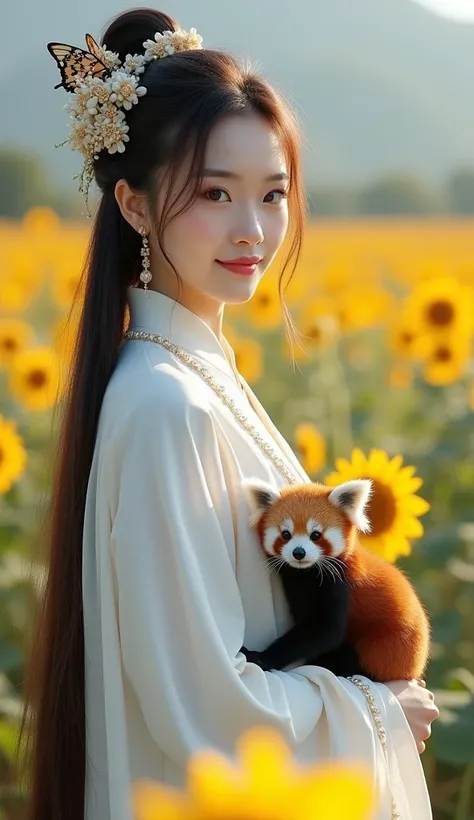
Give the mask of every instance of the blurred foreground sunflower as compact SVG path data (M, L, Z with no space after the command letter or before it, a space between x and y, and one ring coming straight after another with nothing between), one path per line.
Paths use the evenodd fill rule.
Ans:
M350 461L342 458L336 459L337 470L324 479L325 484L332 487L353 479L367 478L373 481L373 494L367 505L367 514L372 526L371 532L367 534L359 533L360 543L365 547L388 561L393 562L401 555L409 555L411 551L410 539L420 538L424 531L417 517L426 513L430 508L429 503L414 493L424 484L422 479L414 475L416 468L412 466L402 466L403 456L397 455L391 460L384 450L371 449L368 459L360 449L354 448Z
M12 485L23 473L25 469L27 460L27 456L22 437L17 432L16 423L12 420L8 420L0 415L0 494L4 494L9 491Z
M286 743L280 734L271 728L255 727L242 734L237 743L237 766L215 750L205 749L195 753L188 764L186 793L151 781L137 781L134 786L133 799L135 820L332 820L349 817L353 820L369 820L373 818L374 802L372 787L368 771L358 763L344 764L334 762L307 767L297 766Z
M60 374L58 358L54 351L51 347L44 346L22 351L15 356L9 372L9 388L14 398L28 411L40 411L49 409L58 401L60 389Z

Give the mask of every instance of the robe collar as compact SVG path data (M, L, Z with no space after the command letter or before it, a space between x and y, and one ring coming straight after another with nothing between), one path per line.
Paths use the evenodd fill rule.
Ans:
M234 351L224 336L219 340L210 327L198 316L180 303L162 293L150 289L148 297L143 289L130 285L127 289L127 295L130 312L130 330L140 330L161 335L190 354L203 360L227 375L235 383L238 379L244 388L243 394L276 444L304 483L311 481L293 451L274 424L247 382L241 375L237 377ZM232 367L227 356L232 360Z
M234 351L223 335L220 341L214 332L203 319L179 302L158 291L148 290L148 297L144 289L129 285L127 289L127 296L130 312L130 330L139 330L161 335L188 353L205 361L230 377L234 382L238 380Z

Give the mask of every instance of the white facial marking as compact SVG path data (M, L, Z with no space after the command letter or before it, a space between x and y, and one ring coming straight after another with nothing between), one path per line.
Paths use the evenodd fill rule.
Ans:
M264 536L264 541L263 545L266 552L270 555L276 555L275 548L276 541L280 537L281 533L279 527L269 527L265 529Z
M342 532L339 528L335 527L330 527L325 530L324 535L326 541L330 543L331 547L331 555L337 557L344 551L345 547L345 542L344 537Z
M323 553L319 546L309 538L309 536L302 533L296 533L291 540L284 544L280 555L293 567L300 569L305 569L315 564L322 557ZM305 549L305 556L301 559L296 558L292 552L299 547Z
M323 530L323 526L316 520L312 518L309 518L307 522L307 531L309 535L315 530L322 532Z

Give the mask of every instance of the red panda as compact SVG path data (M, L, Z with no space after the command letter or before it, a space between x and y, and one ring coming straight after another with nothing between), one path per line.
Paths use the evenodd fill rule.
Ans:
M429 619L412 585L400 569L367 550L358 541L357 532L370 532L371 526L364 510L372 492L372 482L367 479L352 480L331 488L318 483L290 485L279 490L257 478L243 481L243 489L251 509L249 521L256 531L266 559L277 567L295 625L262 652L240 650L253 662L265 669L280 669L294 662L315 663L343 676L363 674L375 682L421 678L428 660L430 635Z

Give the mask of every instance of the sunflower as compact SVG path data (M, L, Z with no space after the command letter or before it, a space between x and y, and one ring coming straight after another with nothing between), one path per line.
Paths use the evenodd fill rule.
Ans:
M368 459L359 448L352 451L351 461L342 458L336 459L336 470L325 478L326 485L333 487L352 479L365 478L371 479L373 484L373 493L367 507L367 514L372 526L370 534L360 534L360 541L362 545L390 562L395 562L398 556L411 554L411 548L409 539L420 538L424 531L417 517L426 513L431 508L427 501L414 494L423 484L422 479L414 476L416 467L402 466L403 458L400 454L390 460L387 454L383 450L371 449Z
M337 298L337 315L341 332L350 333L379 326L385 323L392 314L396 308L396 301L394 296L387 290L375 283L363 286L357 283L344 289Z
M38 236L42 237L46 233L57 233L61 228L61 219L54 210L47 206L37 206L29 209L22 218L22 226L25 231L33 237Z
M256 290L252 297L246 304L246 316L253 326L266 330L278 328L281 324L282 319L280 302L277 283L266 277L259 282Z
M297 766L284 739L273 728L255 727L244 732L237 742L237 765L213 749L204 749L194 753L188 765L187 776L187 792L183 793L174 788L150 781L136 781L132 790L135 820L241 820L331 820L349 816L358 820L369 820L375 807L371 782L367 769L359 763L332 763L301 767Z
M4 494L9 491L12 485L23 473L25 469L27 460L27 456L23 441L17 432L16 423L12 420L7 420L0 414L0 494Z
M301 310L298 319L298 329L303 337L302 341L308 351L312 351L326 348L332 345L338 337L339 331L339 326L337 316L337 309L335 303L327 297L322 296L309 300Z
M389 324L386 331L387 348L398 358L411 362L426 359L429 354L431 343L431 336L425 331L420 330L419 326L415 326L408 313L402 310Z
M40 411L52 408L59 398L60 378L59 362L57 356L52 348L45 346L21 351L15 356L9 372L9 387L12 394L27 411Z
M6 367L10 365L14 356L21 350L29 346L33 339L33 330L30 324L19 319L11 318L0 318L0 367Z
M309 423L300 423L295 430L295 437L296 447L303 469L309 474L319 472L326 463L326 445L325 440L313 424Z
M261 378L263 370L263 353L261 345L255 340L249 337L237 339L233 347L235 359L236 367L247 382L252 383L256 382Z
M68 310L71 304L77 300L80 302L83 298L83 290L82 271L76 262L67 265L62 259L57 266L50 281L50 289L54 300L57 306L63 310Z
M0 310L6 313L17 313L26 309L39 294L44 284L44 278L32 252L25 248L12 248L2 256L0 266Z
M405 302L405 313L411 317L412 325L415 329L437 335L455 332L471 333L473 329L473 317L474 313L472 288L461 283L453 277L446 276L422 281L408 297Z
M429 383L436 386L440 386L454 383L464 376L467 371L471 354L471 343L466 334L460 332L449 334L442 338L433 338L430 352L423 366L423 377Z

